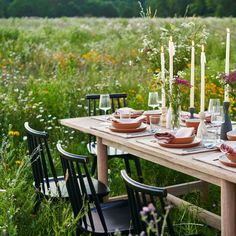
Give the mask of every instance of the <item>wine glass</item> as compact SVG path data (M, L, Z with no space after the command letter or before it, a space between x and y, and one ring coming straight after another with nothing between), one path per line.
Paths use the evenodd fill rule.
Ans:
M220 106L218 103L217 105L212 107L211 119L211 123L215 125L216 127L215 133L216 137L216 142L220 142L220 138L218 138L219 133L219 129L221 125L224 121L224 113L223 106Z
M160 102L158 94L158 92L149 92L148 102L148 106L152 107L154 111L155 107L158 107Z
M211 99L209 100L208 113L212 114L211 113L213 112L213 108L217 106L220 106L220 99Z
M105 113L105 119L107 122L107 118L106 113L109 109L111 109L110 95L108 94L101 94L100 96L99 105L99 109L103 110Z

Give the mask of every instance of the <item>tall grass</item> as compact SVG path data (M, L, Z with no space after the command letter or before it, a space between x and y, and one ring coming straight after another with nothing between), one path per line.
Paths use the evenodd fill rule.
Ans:
M72 215L69 205L62 203L54 205L50 202L44 201L39 215L35 216L31 214L34 201L31 169L27 155L23 126L24 121L29 121L32 126L49 132L51 148L55 149L55 144L59 140L74 152L86 154L86 139L85 135L63 127L59 125L58 119L86 115L87 105L84 96L89 93L99 93L122 92L128 93L128 105L138 109L147 109L147 93L156 86L153 77L154 69L158 72L159 58L156 59L156 69L142 52L145 35L153 39L154 47L158 48L162 44L167 45L167 35L173 32L173 38L188 45L188 38L178 30L183 23L187 26L183 29L187 32L195 32L201 36L203 27L207 35L206 50L207 58L206 81L208 90L207 99L211 97L218 97L223 98L223 87L219 80L219 76L224 70L225 44L225 27L235 29L236 19L197 18L185 19L119 19L71 18L49 19L24 18L20 19L0 19L0 140L2 144L0 158L0 188L6 189L7 193L0 193L0 229L7 229L11 235L68 234L73 230ZM142 160L142 165L146 182L153 185L164 186L194 179L184 175L150 163ZM175 221L181 233L193 231L209 231L209 235L215 235L215 230L210 230L204 225L198 226L196 218L188 216L184 211L179 213L182 217L177 216ZM120 178L120 169L124 167L122 162L114 160L110 163L110 177L111 195L123 194L125 190ZM186 73L186 79L190 78L188 50L182 49L178 52L184 52L185 61L181 61L182 56L178 57L178 67ZM211 186L211 197L208 206L209 210L214 206L215 212L219 212L219 189ZM196 82L200 80L199 59L200 50L197 48ZM232 52L236 50L235 40L236 36L232 31ZM236 54L231 53L231 68L233 68L236 60ZM186 28L190 21L200 28ZM186 110L189 102L187 93L186 100L183 106ZM194 197L188 196L193 201L198 200L198 195L194 193ZM196 88L196 99L199 99L199 88ZM169 32L163 37L163 27ZM234 106L231 111L234 118L236 112ZM55 161L59 163L57 155ZM197 108L200 102L196 102Z

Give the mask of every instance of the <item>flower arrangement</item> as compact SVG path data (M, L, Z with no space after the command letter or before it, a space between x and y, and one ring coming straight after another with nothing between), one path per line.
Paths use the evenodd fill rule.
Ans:
M183 102L185 97L186 97L186 93L189 88L191 88L189 81L182 78L178 75L176 76L174 76L172 83L172 92L166 93L167 94L169 99L169 103L171 104L172 113L171 124L173 128L178 128L179 126L179 121L181 106Z

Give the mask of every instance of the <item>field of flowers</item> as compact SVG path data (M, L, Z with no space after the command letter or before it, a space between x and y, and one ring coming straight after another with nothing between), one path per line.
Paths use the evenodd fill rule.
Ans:
M206 46L207 65L206 70L206 99L217 97L223 99L223 85L220 78L224 68L226 27L234 29L236 25L236 19L197 18L183 19L104 19L86 18L80 19L72 18L50 19L21 18L23 19L0 19L0 174L0 189L7 189L5 193L0 193L0 231L6 229L13 235L68 235L72 232L74 225L69 206L65 203L54 204L45 201L39 212L36 216L31 213L34 199L31 172L23 127L24 121L29 121L32 126L49 132L51 148L55 150L55 145L59 140L72 151L79 153L86 154L85 147L86 139L85 135L63 127L58 123L58 119L86 115L86 106L85 95L89 93L108 93L123 92L127 93L129 106L138 109L148 109L147 102L147 96L149 91L158 89L158 77L160 70L160 47L164 45L167 63L167 48L169 35L173 35L173 41L177 43L175 62L175 74L181 74L184 79L190 79L190 51L191 41L195 39L196 47L196 108L199 109L200 77L200 47L203 42ZM186 181L186 176L143 161L142 165L146 182L151 184L162 185L177 183ZM208 228L203 224L199 223L183 209L178 211L175 222L180 234L184 232L209 231L209 235L216 235L215 231ZM111 171L109 176L112 194L116 195L124 192L124 188L119 177L119 171L124 164L113 160L110 167ZM219 189L211 186L212 197L208 207L219 213ZM235 68L236 58L236 34L232 31L231 50L231 69ZM189 91L185 90L186 94L182 109L188 109L189 103ZM231 105L231 116L236 117L236 105ZM194 202L198 201L198 195L194 194L187 197Z

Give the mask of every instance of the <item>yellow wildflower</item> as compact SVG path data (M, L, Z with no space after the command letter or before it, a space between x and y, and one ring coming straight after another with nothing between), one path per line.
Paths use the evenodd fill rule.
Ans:
M20 135L19 131L14 131L12 130L8 132L8 135L14 137L15 136L19 136Z
M17 166L22 166L24 162L21 160L16 160L15 163Z

